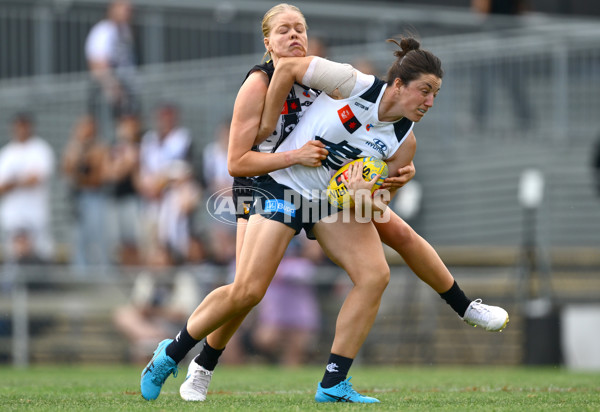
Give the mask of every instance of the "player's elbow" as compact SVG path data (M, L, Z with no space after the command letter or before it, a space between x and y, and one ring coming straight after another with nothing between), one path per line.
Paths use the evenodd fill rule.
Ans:
M228 170L229 174L233 177L241 177L244 176L240 173L242 173L240 166L235 162L228 162Z
M261 124L258 131L256 141L255 139L255 144L259 144L272 134L274 129L275 129L275 125L265 124Z
M278 61L277 65L276 70L280 75L283 74L297 82L301 82L305 70L307 65L312 59L312 57L281 57Z

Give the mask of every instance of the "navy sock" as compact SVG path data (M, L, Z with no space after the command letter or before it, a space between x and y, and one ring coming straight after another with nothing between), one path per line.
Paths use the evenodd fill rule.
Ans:
M167 346L165 350L167 355L170 357L178 364L187 354L199 341L195 339L188 333L187 328L187 322L185 327L179 332L174 340Z
M205 369L209 371L213 371L217 365L219 357L220 357L224 350L225 349L215 349L210 346L206 340L203 347L201 352L194 360L197 364L201 366Z
M330 355L326 370L321 383L321 387L326 388L332 387L345 380L351 366L353 362L353 359L333 354Z
M462 290L455 281L451 288L447 291L439 294L455 311L462 319L468 307L472 301L468 299Z

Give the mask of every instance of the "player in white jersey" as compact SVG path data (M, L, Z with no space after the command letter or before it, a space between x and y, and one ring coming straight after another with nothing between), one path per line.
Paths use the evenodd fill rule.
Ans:
M319 385L315 399L321 402L340 401L366 403L379 402L375 398L364 396L353 390L346 375L369 331L377 314L383 292L388 284L390 273L377 231L371 223L364 224L356 220L352 209L347 220L335 219L325 221L316 216L308 221L295 219L291 222L282 222L276 215L288 216L294 211L276 208L272 212L273 218L267 218L258 214L251 215L246 230L246 236L253 242L244 242L241 249L234 282L216 289L209 293L188 320L186 327L181 330L176 339L163 341L142 376L142 395L158 394L163 382L177 367L177 361L169 354L186 353L195 343L235 317L246 313L260 301L271 281L289 243L302 226L312 231L328 256L348 273L354 285L341 308L336 325L336 332L325 376ZM429 52L405 48L397 59L415 60L414 74L415 80L405 85L397 78L392 87L386 87L378 102L378 118L385 122L396 122L405 117L412 121L419 121L423 115L433 104L433 100L441 85L441 62ZM405 145L411 140L409 136L398 150L385 159L394 175L401 166L411 162L415 146ZM267 200L256 197L257 203L266 211ZM423 82L428 85L425 93L420 92ZM336 213L330 207L326 213ZM282 184L279 189L287 190ZM361 129L358 135L366 132ZM281 198L276 197L277 205Z
M387 84L373 76L356 71L355 85L349 97L341 99L334 99L325 94L316 99L312 107L305 115L306 120L298 124L293 133L293 138L288 139L279 146L278 151L294 150L312 140L321 141L329 152L321 167L309 168L296 165L268 173L274 180L306 195L311 200L315 194L326 198L325 190L311 193L315 188L326 188L331 177L338 169L350 161L359 158L373 156L385 160L394 155L405 140L409 138L414 139L412 132L414 122L405 117L396 122L381 121L378 116L379 105Z
M185 398L183 391L181 392L184 399L191 400L203 400L206 395L206 391L208 384L210 380L210 375L212 374L212 370L216 364L216 359L212 359L213 367L210 371L196 365L191 373L192 374L188 373L188 378L185 382L192 381L197 382L202 380L202 388L199 387L197 394L202 397L190 398ZM435 267L436 265L432 263L422 265L423 270L426 270L434 273L433 275L427 274L431 278L424 278L420 273L419 275L421 278L431 285L434 284L439 284L440 282L445 280L445 277L449 277L452 281L453 279L441 261L440 260L440 264L442 269ZM414 242L411 238L407 245L406 253L409 253L409 251L414 254L418 252L421 254L421 257L428 257L426 249L424 254L422 248L416 247L418 248L413 247ZM398 218L396 217L403 225L401 227L403 231L401 238L403 239L407 239L407 236L410 237L412 229ZM269 168L273 169L271 164L269 167L264 165L263 159L267 159L267 157L259 158L262 163L262 165L259 163L254 166L250 167L249 170L255 170L251 167L264 167L260 170L268 169ZM360 397L362 396L354 392L354 401L370 401L372 398L364 397ZM368 146L375 148L381 154L380 150L381 151L386 149L382 147L381 142L377 143L372 143ZM218 359L220 351L209 347L208 352L209 352L208 356L215 357L215 351ZM418 237L418 239L426 244L431 250L437 259L439 260L439 258L431 248L422 238ZM439 292L443 292L450 287L444 289L443 285L439 291L439 287L433 287ZM222 344L224 346L215 346L218 348L223 348L227 341L228 340L224 340ZM347 382L341 386L347 389L350 387ZM403 184L401 179L395 182L400 186ZM208 351L206 343L203 350L203 354ZM252 156L259 155L259 153L251 152ZM182 330L182 334L187 334L187 329ZM271 156L276 156L282 154L278 152ZM414 173L414 168L412 173L409 172L411 178ZM407 168L402 169L404 170L411 169L412 165ZM409 231L403 230L407 227L411 230ZM254 171L250 173L252 175L258 172ZM402 253L399 247L395 249ZM330 366L326 369L336 369ZM194 363L193 361L189 368L192 369L192 364ZM406 123L410 123L412 128L412 122L404 122ZM241 155L246 155L243 151ZM185 384L181 386L183 390ZM164 377L166 380L167 373ZM348 120L352 120L351 116ZM281 155L278 159L282 159ZM379 91L383 90L380 87ZM250 151L247 148L246 151ZM331 398L327 399L331 401ZM404 182L408 180L407 178ZM396 224L396 229L398 226ZM346 400L351 400L350 398Z

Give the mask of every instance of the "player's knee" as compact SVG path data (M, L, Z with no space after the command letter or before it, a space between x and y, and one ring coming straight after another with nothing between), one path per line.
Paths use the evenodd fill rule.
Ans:
M391 231L385 235L382 239L386 244L394 249L398 252L403 249L409 246L415 242L418 236L414 230L407 224L403 223L405 224L394 225Z
M235 282L231 295L231 299L235 303L238 310L243 310L250 309L257 305L263 298L266 291L264 288L258 287L255 285L246 284L242 285L235 285Z
M383 293L388 284L390 280L390 270L388 264L381 264L379 265L373 265L367 273L367 276L361 276L358 282L357 281L357 286L371 290L376 292Z
M394 228L394 238L401 242L406 243L410 243L414 241L416 234L412 228L408 224L404 224L398 226Z
M390 270L388 265L383 265L374 277L375 285L381 292L382 293L386 288L389 283L390 279Z

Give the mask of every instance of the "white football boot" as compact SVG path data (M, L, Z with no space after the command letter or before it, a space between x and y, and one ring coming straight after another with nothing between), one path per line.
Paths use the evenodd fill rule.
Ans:
M503 308L496 306L490 306L482 303L482 299L477 299L472 301L462 318L466 323L475 327L480 326L488 331L498 332L505 328L509 320L508 313Z
M205 401L207 395L208 387L212 379L213 371L209 371L199 365L193 360L190 363L185 380L180 387L180 396L187 401Z

